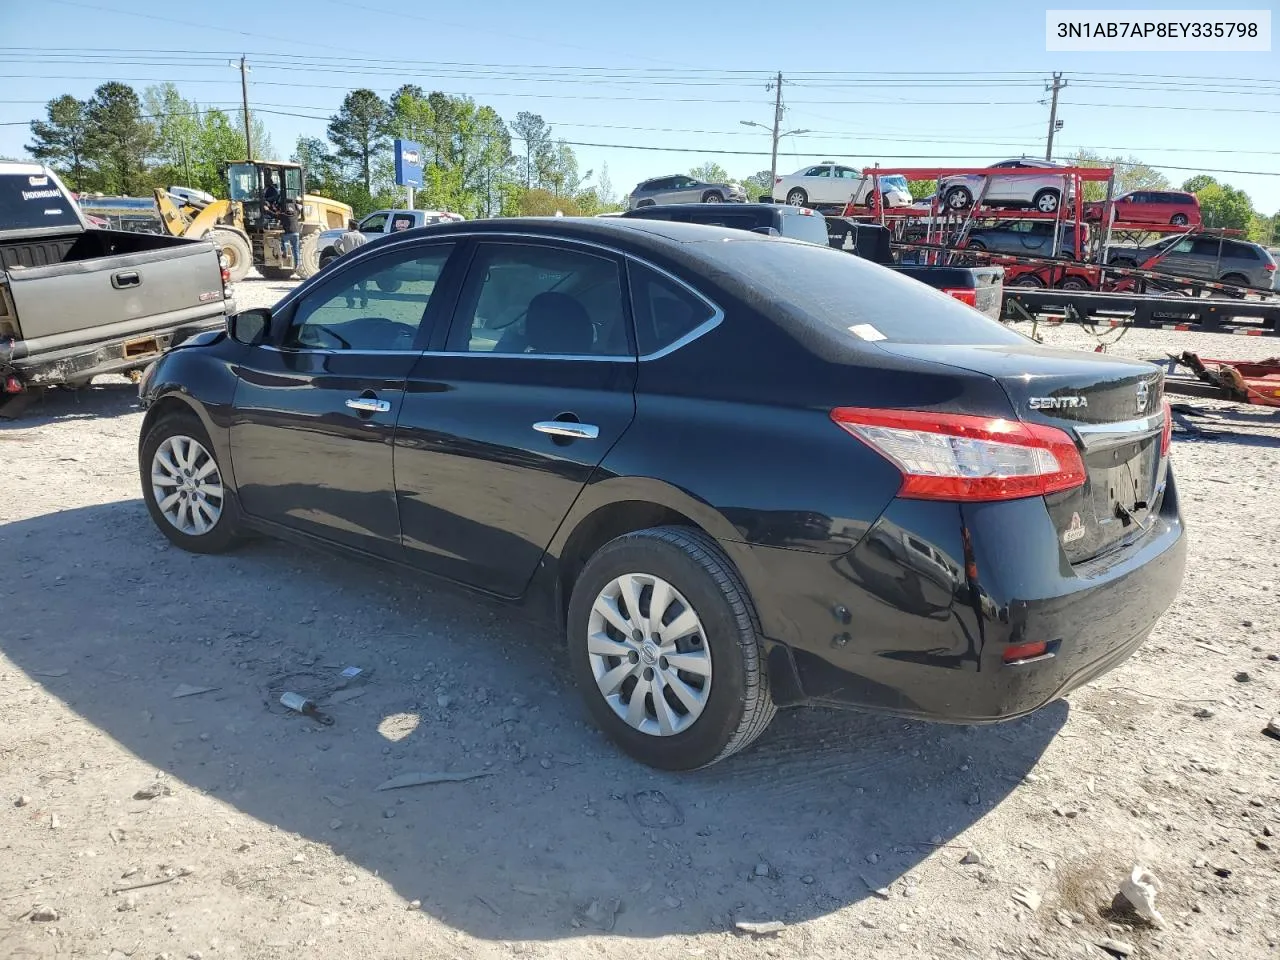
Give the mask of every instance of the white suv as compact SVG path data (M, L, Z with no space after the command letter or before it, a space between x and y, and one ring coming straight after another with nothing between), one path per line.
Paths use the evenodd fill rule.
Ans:
M820 165L805 167L793 174L776 178L772 193L773 201L801 207L819 205L867 204L872 187L872 178L853 168L823 161ZM879 178L885 205L890 207L907 206L912 202L909 187L904 176L883 176Z
M984 199L984 206L1030 207L1045 213L1054 213L1065 195L1068 202L1074 199L1074 188L1068 177L1051 174L1052 169L1070 165L1062 162L1021 158L992 164L989 170L1012 169L1046 169L1043 176L1006 176L992 175ZM945 207L952 210L963 210L972 206L981 191L984 177L976 175L964 175L944 178L940 182L939 194Z

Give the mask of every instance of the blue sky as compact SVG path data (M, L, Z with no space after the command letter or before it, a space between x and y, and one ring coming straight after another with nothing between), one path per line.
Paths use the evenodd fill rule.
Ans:
M43 115L43 102L66 91L84 98L102 80L121 79L137 87L172 79L189 99L229 108L239 101L239 75L224 60L243 51L251 57L250 102L268 124L278 154L288 155L298 134L323 136L327 118L350 87L369 86L385 94L402 82L471 95L511 120L520 109L540 113L577 150L583 169L608 166L615 192L624 192L641 179L715 159L737 177L768 167L769 135L739 121L771 122L772 101L763 79L779 69L784 74L785 128L815 131L782 139L778 168L785 173L817 159L922 166L951 162L975 165L1023 154L1043 155L1048 116L1043 83L1054 70L1066 72L1055 157L1083 148L1136 156L1163 169L1175 184L1201 169L1240 171L1213 175L1246 190L1263 213L1280 210L1280 59L1273 53L1090 54L1045 52L1045 9L1072 6L1011 0L919 1L910 5L833 3L822 13L811 6L774 2L609 4L584 0L490 0L476 5L407 3L390 0L223 0L209 5L157 0L0 0L0 155L22 156L29 130L20 123ZM1166 2L1131 7L1202 9L1212 4ZM1273 11L1274 2L1230 4ZM158 51L150 64L138 63L139 51ZM627 146L678 148L681 152L644 151ZM965 76L939 76L937 71L969 71Z

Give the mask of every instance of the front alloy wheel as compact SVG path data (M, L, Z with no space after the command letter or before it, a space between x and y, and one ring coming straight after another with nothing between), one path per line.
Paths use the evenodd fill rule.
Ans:
M609 582L599 593L591 609L588 625L588 654L598 690L615 714L635 730L654 736L671 736L687 729L701 716L711 691L712 662L703 625L688 600L668 582L651 574L628 573Z
M153 455L151 478L153 496L160 512L173 527L186 536L201 536L210 532L221 519L225 495L217 463L201 443L191 437L175 434L164 440Z

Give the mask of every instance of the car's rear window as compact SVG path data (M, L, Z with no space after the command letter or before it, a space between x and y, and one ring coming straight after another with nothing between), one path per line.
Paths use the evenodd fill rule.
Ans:
M50 176L38 174L0 174L0 231L29 228L81 226L72 200L62 192Z
M805 243L762 240L736 243L724 242L714 246L714 259L739 275L755 300L778 302L787 313L803 314L807 321L833 328L854 340L907 343L972 344L1025 344L1025 338L955 299L893 271L844 252Z

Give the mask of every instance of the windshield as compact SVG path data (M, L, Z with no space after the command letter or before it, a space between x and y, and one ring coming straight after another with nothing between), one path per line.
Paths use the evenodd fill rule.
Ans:
M899 175L892 175L880 177L881 188L882 192L890 190L895 190L909 194L910 192L909 184L905 176Z
M257 184L257 171L254 164L232 164L228 169L230 199L238 201L252 201L258 199Z
M60 190L56 182L47 175L0 174L0 231L54 227L82 226L73 201Z
M1025 338L957 300L891 270L850 254L811 244L764 240L718 244L713 248L716 261L751 282L754 299L784 303L803 316L807 324L820 324L837 330L851 340L951 344L1026 344Z

